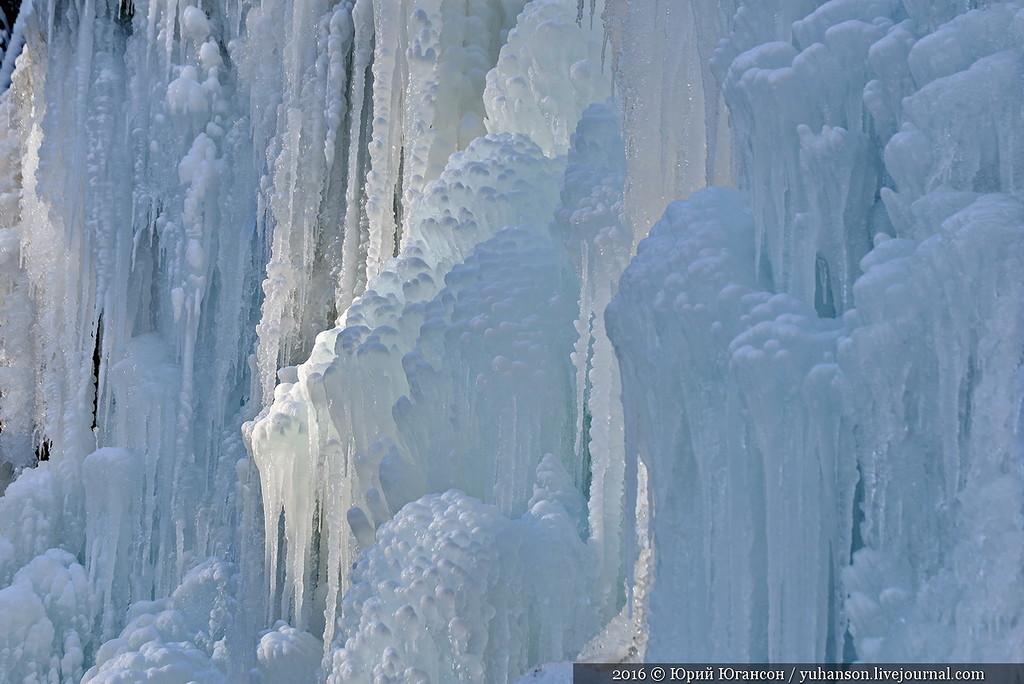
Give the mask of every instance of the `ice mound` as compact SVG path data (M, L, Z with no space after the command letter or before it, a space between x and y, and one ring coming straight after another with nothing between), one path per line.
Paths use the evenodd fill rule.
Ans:
M356 565L353 587L345 597L339 632L348 635L342 648L334 652L328 682L371 682L383 677L396 682L454 681L485 682L518 675L531 664L572 657L594 624L594 607L588 599L589 554L562 502L567 475L563 470L539 488L529 511L517 519L508 519L497 509L455 490L428 496L409 504L378 530L377 542Z
M225 638L236 598L237 569L231 564L210 559L193 569L169 598L155 601L138 601L128 610L128 622L118 637L106 641L95 653L95 665L84 674L83 682L108 683L156 680L170 682L224 682L231 666L226 661Z
M95 601L86 571L71 554L59 549L52 549L35 558L16 573L12 582L0 590L0 610L5 617L0 632L0 671L10 681L77 681L81 679L87 651L93 642L92 625L95 609Z

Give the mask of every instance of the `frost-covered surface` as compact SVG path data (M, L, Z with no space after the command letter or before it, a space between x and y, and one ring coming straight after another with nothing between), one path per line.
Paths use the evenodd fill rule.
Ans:
M0 680L19 681L566 681L570 660L992 660L1024 650L1024 445L1024 206L1024 3L947 0L705 0L683 3L551 0L183 0L25 2L14 25L0 24L0 524Z

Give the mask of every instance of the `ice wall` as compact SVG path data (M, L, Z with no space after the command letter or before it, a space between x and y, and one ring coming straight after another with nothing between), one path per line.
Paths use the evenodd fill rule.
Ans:
M544 660L642 658L671 660L990 659L1021 650L1021 349L1022 3L756 0L681 3L550 0L220 0L209 2L83 0L24 3L0 66L0 548L0 604L19 617L0 626L0 678L105 682L165 676L172 681L508 681Z
M549 234L563 168L571 132L586 105L610 95L610 72L600 68L601 26L578 26L572 2L504 2L360 2L337 3L37 3L21 13L3 64L14 85L4 93L3 222L3 461L17 479L3 500L5 581L50 547L71 551L88 578L78 649L63 677L138 677L166 666L198 679L252 670L268 678L306 662L322 641L284 624L266 632L257 647L255 630L281 616L332 641L335 611L357 548L408 501L457 485L513 520L552 515L539 501L556 500L583 558L588 550L571 365L577 287L560 238ZM208 638L193 634L191 569L226 561L214 591L232 619ZM596 608L571 637L522 642L508 674L540 657L565 657L596 629ZM39 659L3 665L6 673L52 673L67 638L36 630ZM253 461L243 458L237 425L266 404L268 410L251 431ZM440 409L461 416L428 444L417 438ZM465 327L480 338L460 353L436 333ZM530 383L550 384L547 402L537 402ZM285 514L278 565L277 515ZM237 606L232 597L240 590L257 596ZM257 535L270 522L265 556ZM508 227L490 248L473 248ZM270 598L259 596L266 572Z
M252 148L222 44L232 33L197 8L170 4L25 3L15 30L26 46L6 54L5 64L20 53L11 88L3 92L4 122L3 224L5 264L3 279L3 461L17 470L41 457L39 467L23 472L0 500L10 552L3 557L4 584L23 576L54 591L31 633L21 635L33 655L0 665L9 679L31 676L77 682L103 642L122 631L132 602L170 596L192 567L208 556L238 553L243 505L234 464L246 456L237 427L248 392L247 356L252 346L262 248L256 232ZM88 581L73 584L80 610L72 617L49 608L50 599L64 606L56 583L81 571Z
M1019 616L1021 509L1021 351L1024 341L1021 301L1021 96L1021 3L994 3L967 12L960 6L832 1L790 16L763 45L765 22L748 23L763 7L751 2L737 13L734 32L720 44L714 60L732 117L735 162L742 191L707 190L669 208L628 269L606 317L623 368L627 455L650 468L655 580L650 599L650 658L786 660L859 659L889 661L991 660L1022 649Z

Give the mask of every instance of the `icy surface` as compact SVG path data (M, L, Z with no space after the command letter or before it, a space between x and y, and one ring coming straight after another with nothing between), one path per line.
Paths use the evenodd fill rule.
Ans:
M624 0L606 0L605 14L606 38L609 48L605 57L614 68L615 82L622 102L623 124L629 174L625 183L627 220L635 235L634 243L644 236L669 202L708 184L728 182L732 175L728 163L730 139L721 92L711 70L711 58L717 42L724 36L738 4L735 0L696 0L690 3L639 4ZM791 5L795 2L750 2L770 14L779 12L779 5Z
M1024 3L956 0L696 0L687 3L614 0L135 0L34 1L0 21L0 649L0 680L54 682L565 681L571 660L993 660L1024 651L1024 314Z

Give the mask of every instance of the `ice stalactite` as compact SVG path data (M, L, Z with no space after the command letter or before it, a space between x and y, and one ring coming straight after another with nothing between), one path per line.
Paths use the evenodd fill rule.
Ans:
M315 333L334 322L331 312L336 303L336 266L322 255L340 249L343 233L340 226L347 212L346 188L351 174L359 177L363 162L358 155L349 155L349 146L360 142L351 140L345 125L359 129L360 119L350 115L349 98L355 105L364 94L351 83L352 61L361 59L350 1L329 9L324 3L300 2L289 5L265 3L246 14L246 31L263 39L241 43L235 55L248 85L256 153L266 157L255 161L262 174L260 186L261 213L258 218L271 238L258 336L257 361L262 401L271 401L275 371L306 350ZM284 26L283 40L277 37Z
M7 13L10 8L5 4L0 6L0 62L2 62L2 58L8 44L15 19L15 17L8 17Z
M402 231L409 229L401 210L423 191L427 183L439 177L450 156L484 132L481 94L484 88L484 76L496 60L504 39L525 4L522 0L503 0L499 2L455 2L440 0L415 3L405 0L399 3L379 3L374 4L373 125L369 148L370 163L366 179L366 215L368 235L365 258L367 279L372 279L402 246Z
M557 219L556 234L563 239L573 260L579 288L579 312L576 322L577 337L572 356L574 362L576 417L574 448L580 481L589 499L589 540L602 564L598 586L610 594L600 601L606 610L622 604L625 569L633 560L627 556L631 499L625 487L623 421L617 360L606 332L603 313L611 299L630 256L632 231L624 225L623 200L626 165L620 118L610 102L587 108L573 136Z
M835 316L851 306L851 289L859 259L868 252L882 172L878 146L871 140L874 130L863 99L864 88L872 77L869 52L892 28L898 2L828 3L792 23L792 30L763 45L748 24L742 22L715 55L736 133L734 143L739 187L750 188L756 229L757 267L771 272L773 288L818 304L821 314Z
M687 203L672 204L627 270L607 318L623 369L623 401L627 407L626 440L627 458L642 457L649 470L655 576L650 602L648 659L669 657L783 661L826 656L825 643L830 627L828 567L843 567L849 558L841 536L843 511L852 506L852 463L843 469L817 421L829 415L827 408L809 400L830 383L829 350L838 332L835 323L817 320L806 304L785 295L773 295L753 278L753 226L742 194L716 188L698 193ZM640 306L653 291L658 298Z
M1019 454L1020 354L1024 323L1020 308L1023 214L1019 198L997 193L962 199L964 207L950 206L947 191L940 190L928 199L944 203L951 214L930 238L918 243L899 237L880 241L864 263L866 273L856 284L855 326L841 343L839 359L847 377L843 395L857 426L876 425L868 435L860 428L857 455L864 483L864 522L860 530L864 544L845 574L852 634L860 658L883 660L897 657L924 661L939 658L992 661L1020 647L1022 634L1011 615L1019 615L1022 577L1018 560L1023 537L1021 511L1024 500L1024 479L1014 461ZM885 350L891 365L884 374L877 366L879 349ZM969 282L949 278L950 272L975 272ZM969 270L985 263L984 273Z
M420 2L379 3L364 0L328 6L322 3L295 3L290 11L270 2L246 14L247 29L265 39L239 45L239 68L249 83L258 150L268 149L261 196L269 213L263 218L273 229L257 355L264 402L270 403L276 368L298 362L308 351L316 332L343 321L346 309L399 249L408 225L405 213L413 199L441 173L449 157L484 132L482 95L485 76L524 3L520 0L497 3ZM283 43L284 65L275 65ZM341 252L340 264L325 255ZM280 26L287 28L283 40L276 35Z
M19 127L15 122L18 110L12 96L0 97L0 121L5 122L0 139L0 214L5 218L0 227L0 304L1 366L0 395L5 399L0 405L0 469L0 488L6 487L15 474L15 470L31 465L34 451L33 418L34 378L31 370L33 342L30 331L33 312L28 278L22 266L20 241L17 226L20 222L20 207L22 171L22 144L17 135Z
M87 456L82 465L83 485L87 492L86 505L86 556L94 598L102 607L102 624L100 638L106 640L115 636L114 627L121 618L114 608L118 598L126 595L143 594L130 584L135 567L123 561L126 556L139 555L137 548L130 548L141 531L139 509L142 503L142 465L136 457L125 449L101 448Z
M919 88L899 102L900 130L886 144L884 159L895 185L881 192L893 226L862 264L865 274L854 286L858 306L839 358L848 371L851 412L859 424L875 427L860 439L859 463L864 479L864 545L847 574L852 635L863 658L893 657L992 660L1021 648L1022 636L1010 614L1020 614L1019 587L1023 579L1016 558L1022 536L1021 510L1024 481L1016 460L1020 454L1021 350L1024 345L1024 316L1020 307L1023 216L1019 197L1024 173L1021 89L1005 85L1024 82L1020 64L1024 8L1020 2L996 4L958 16L914 42L901 40L909 71ZM879 348L890 349L893 367L883 375L875 367ZM921 32L931 23L920 18L907 29Z
M11 79L15 66L15 61L19 55L24 44L25 17L31 14L31 0L25 3L25 9L21 8L21 0L12 0L7 2L0 3L0 89L6 90L10 85ZM23 19L19 22L19 17Z

